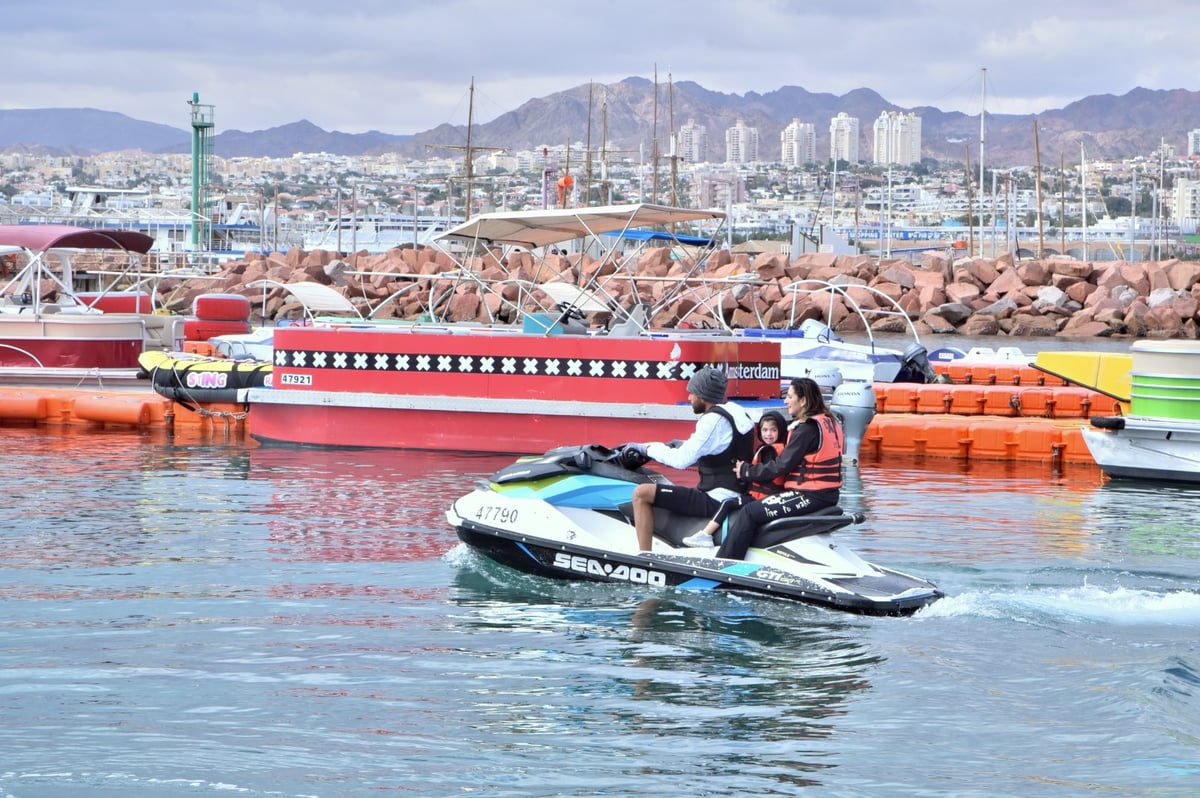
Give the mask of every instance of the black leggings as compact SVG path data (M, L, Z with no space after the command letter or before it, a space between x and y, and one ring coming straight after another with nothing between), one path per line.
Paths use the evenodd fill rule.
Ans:
M837 491L814 492L791 490L745 503L731 516L725 537L717 553L718 557L742 559L753 542L759 528L770 521L814 512L836 504L838 499Z

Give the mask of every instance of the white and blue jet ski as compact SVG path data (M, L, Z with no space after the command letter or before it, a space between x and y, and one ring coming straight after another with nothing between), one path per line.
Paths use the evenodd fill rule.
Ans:
M866 615L907 616L943 596L930 581L868 563L834 539L833 531L864 520L835 506L807 516L771 522L762 528L744 560L717 558L715 548L686 548L681 541L704 523L702 519L678 516L656 507L653 552L639 552L632 517L632 493L639 482L668 482L664 476L645 467L646 460L632 449L611 449L596 444L556 448L540 456L521 458L454 502L445 515L463 542L490 558L521 571L554 578L705 590L726 590L773 596Z

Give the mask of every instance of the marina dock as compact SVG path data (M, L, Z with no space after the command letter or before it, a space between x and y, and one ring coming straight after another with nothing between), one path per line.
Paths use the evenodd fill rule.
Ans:
M1121 415L1120 402L1105 394L1078 387L1027 366L977 365L966 367L938 366L953 383L916 384L906 383L875 384L876 414L862 440L862 456L867 459L899 454L945 459L1058 463L1094 463L1081 433L1091 417ZM120 428L147 428L242 436L249 440L249 415L247 406L239 404L210 404L193 408L147 391L49 388L0 388L0 425L64 426L89 429Z

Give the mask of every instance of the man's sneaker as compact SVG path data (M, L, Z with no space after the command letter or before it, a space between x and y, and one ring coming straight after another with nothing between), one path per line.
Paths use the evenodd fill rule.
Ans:
M703 530L683 539L682 542L685 546L690 547L710 548L715 545L711 534L705 533Z

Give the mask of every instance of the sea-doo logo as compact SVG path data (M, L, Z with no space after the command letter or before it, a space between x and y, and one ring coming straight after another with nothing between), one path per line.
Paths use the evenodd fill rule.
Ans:
M564 553L557 553L553 563L554 567L616 581L627 581L633 583L661 587L666 586L666 575L661 572L628 565L603 562L592 558Z
M780 380L780 367L763 364L729 365L727 375L729 379L748 380Z

